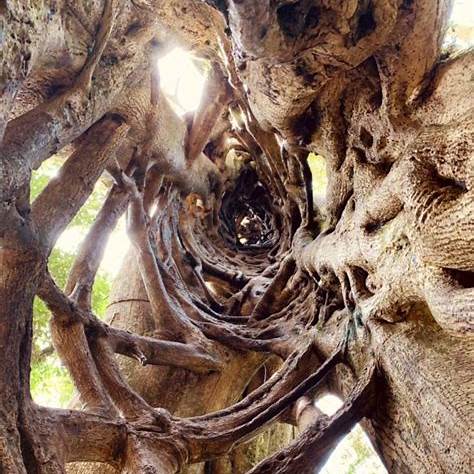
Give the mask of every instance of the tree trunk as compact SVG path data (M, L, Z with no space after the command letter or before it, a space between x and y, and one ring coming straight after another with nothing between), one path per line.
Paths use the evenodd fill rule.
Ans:
M470 364L473 348L472 340L461 341L446 334L433 322L426 308L419 307L413 309L406 320L396 324L378 322L371 326L370 336L360 331L360 346L366 343L369 336L380 366L386 377L369 421L362 423L389 472L440 472L469 472L472 468L472 457L469 453L471 442L465 436L470 433L473 415L470 406L472 399ZM344 369L329 381L331 388L342 397L351 390L354 375ZM333 348L326 339L321 347L325 354L329 354ZM361 365L361 361L354 360L354 364ZM337 332L337 321L334 325Z

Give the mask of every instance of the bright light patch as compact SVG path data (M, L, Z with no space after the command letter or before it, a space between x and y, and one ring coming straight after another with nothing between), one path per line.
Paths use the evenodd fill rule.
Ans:
M372 446L370 440L358 423L344 439L339 443L320 472L320 474L387 474L387 471L383 465L379 457ZM318 399L315 404L325 415L332 416L338 409L342 407L343 403L339 398L331 394L327 394Z
M175 108L177 113L181 115L189 111L193 111L198 107L203 91L206 79L203 73L197 68L192 59L193 57L189 52L181 48L177 47L158 60L158 65L160 76L160 85L161 89L170 100Z
M344 403L337 397L331 394L327 394L317 400L315 404L325 415L332 416Z
M474 5L471 0L455 0L452 11L450 19L451 22L462 25L467 25L474 26Z
M102 259L99 269L109 274L111 279L117 275L123 260L129 248L129 242L125 227L125 218L122 216L115 230L111 234ZM57 247L66 252L73 254L77 253L84 238L86 237L88 229L84 229L77 226L73 226L66 229L59 238L57 243Z
M474 5L473 0L455 0L453 4L451 15L449 20L448 29L444 42L445 47L457 49L465 49L474 46Z

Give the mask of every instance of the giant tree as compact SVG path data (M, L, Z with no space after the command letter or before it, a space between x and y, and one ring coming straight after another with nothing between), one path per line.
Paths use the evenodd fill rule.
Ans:
M172 473L185 469L203 472L301 473L317 471L341 437L361 420L389 472L472 473L472 362L474 239L473 77L474 59L471 51L445 55L441 47L451 3L447 0L263 0L186 1L122 0L8 0L0 4L2 28L1 92L0 313L0 472L13 473L97 472ZM41 407L32 401L29 385L32 341L32 304L36 294L49 307L52 343L75 383L80 401L69 410ZM161 90L155 59L177 42L207 61L210 69L205 96L194 115L178 116ZM105 174L111 188L77 255L63 289L48 272L48 260L55 243ZM106 323L95 315L90 304L94 281L109 235L124 213L132 247L113 289ZM67 157L60 171L34 200L30 199L31 172L58 152ZM278 451L253 467L242 445L265 431ZM314 199L308 153L317 153L325 163L328 181L325 199ZM345 403L332 417L324 416L312 403L313 397L325 390L338 394Z

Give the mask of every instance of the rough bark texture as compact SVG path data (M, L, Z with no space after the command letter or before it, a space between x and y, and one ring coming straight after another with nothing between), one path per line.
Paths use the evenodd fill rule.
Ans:
M155 1L151 0L21 1L0 2L1 39L0 164L0 348L3 355L0 374L0 472L37 474L69 472L176 473L309 473L321 467L338 441L361 419L389 473L472 473L474 278L474 156L473 51L443 54L441 47L450 8L449 0ZM51 309L51 340L74 381L80 401L70 410L42 408L31 400L29 386L33 298L37 294ZM192 117L179 118L160 89L155 60L177 42L209 61L211 69L204 99ZM78 254L64 291L48 275L48 254L105 172L112 177L111 189ZM106 323L98 319L91 309L92 285L110 234L125 211L131 247L111 297ZM69 154L59 174L32 203L29 197L30 173L58 151ZM311 172L306 158L311 151L324 157L328 179L325 202L313 197ZM342 396L345 405L331 418L320 414L312 400L323 389Z

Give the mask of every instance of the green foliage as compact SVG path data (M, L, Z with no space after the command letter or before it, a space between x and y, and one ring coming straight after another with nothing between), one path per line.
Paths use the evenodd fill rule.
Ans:
M95 187L89 198L76 215L68 228L72 228L77 227L85 230L91 225L105 198L107 191L107 187L103 181L99 181ZM32 202L42 192L48 183L58 177L60 173L60 168L64 160L60 157L54 156L44 162L39 169L34 172L32 178L30 186L30 198Z
M67 405L73 395L73 384L67 371L61 364L52 346L49 324L50 313L46 306L39 298L35 298L33 312L33 346L31 375L30 379L32 396L38 403L62 407ZM88 200L67 228L78 241L86 235L87 230L94 220L105 196L106 187L103 183L99 182ZM48 261L49 271L59 287L64 287L70 270L75 258L75 252L61 248L61 241L53 250ZM54 157L44 163L40 169L33 173L31 184L31 200L35 199L44 189L50 180L55 178L62 163L60 158ZM101 316L105 314L110 287L110 278L108 274L99 271L95 280L92 298L92 307L96 315Z
M99 272L96 277L94 284L92 296L92 309L96 315L102 318L105 314L107 308L111 285L110 276L104 272Z
M34 171L32 175L32 179L30 185L30 200L34 201L36 198L43 190L51 179L53 179L57 176L58 172L63 160L56 156L54 156L49 159L43 162L41 166L38 170Z
M337 447L322 470L321 474L383 474L387 472L380 459L372 447L368 438L363 431L361 427L357 425L343 440Z
M360 472L363 472L367 474L375 474L380 472L374 464L376 462L371 457L376 455L366 439L360 427L358 430L353 430L348 437L348 441L353 449L348 453L347 451L343 457L344 461L347 462L347 474L356 474Z
M50 313L45 304L36 296L34 303L33 317L34 327L33 350L33 361L37 360L41 355L42 351L50 347L51 343L49 328ZM73 262L74 256L58 249L54 249L49 259L49 268L52 275L55 280L60 287L64 286L66 281L68 272Z
M51 354L33 363L30 378L31 389L34 400L38 403L43 405L59 407L66 407L71 399L73 394L73 383L66 369L60 363L56 354Z
M74 218L69 227L77 227L81 228L86 229L92 224L106 197L107 189L105 185L101 180L96 185L93 192L87 201Z

